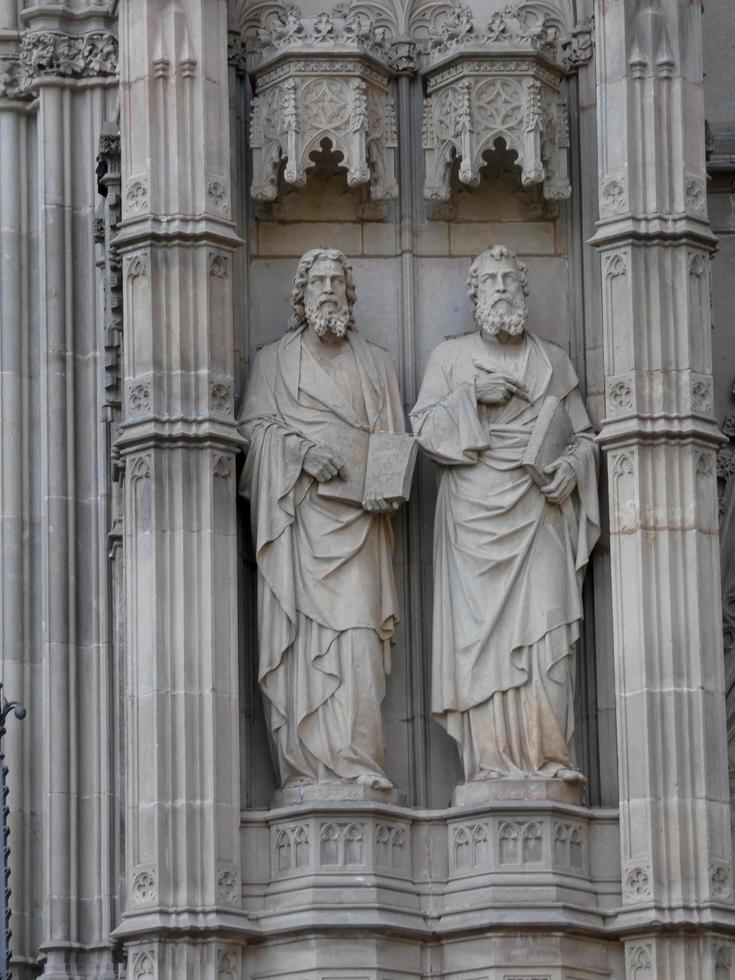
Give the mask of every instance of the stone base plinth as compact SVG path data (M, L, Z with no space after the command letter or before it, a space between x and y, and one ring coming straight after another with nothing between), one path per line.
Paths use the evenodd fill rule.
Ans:
M519 778L498 778L473 781L457 784L452 794L451 806L474 806L497 802L528 801L552 801L577 805L581 805L584 782L583 778L575 782L566 781L558 777L523 777Z
M384 803L399 806L405 806L407 802L406 794L394 788L388 789L376 789L358 782L345 780L346 781L326 781L309 784L282 787L275 792L271 804L271 810L298 805L309 805L338 802L351 802L364 801Z

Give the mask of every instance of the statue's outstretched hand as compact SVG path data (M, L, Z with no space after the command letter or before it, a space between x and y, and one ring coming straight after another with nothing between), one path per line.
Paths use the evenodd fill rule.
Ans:
M475 389L477 402L492 405L503 404L508 401L514 394L528 401L529 397L527 388L517 379L509 375L502 373L478 360L472 361L480 372L475 378Z
M577 483L576 473L570 462L563 455L545 468L544 473L553 477L549 482L541 488L548 501L554 504L561 504L567 499L574 489Z
M345 463L338 455L325 447L315 445L308 450L304 458L303 467L305 472L316 479L319 483L323 483L335 477Z
M363 509L369 512L378 513L392 512L398 509L399 505L397 502L393 502L387 501L382 497L376 494L368 494L363 498L362 505Z

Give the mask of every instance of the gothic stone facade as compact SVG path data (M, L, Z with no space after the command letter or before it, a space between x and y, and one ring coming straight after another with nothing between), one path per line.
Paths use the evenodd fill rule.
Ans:
M334 6L239 0L0 0L0 496L2 583L0 650L5 691L30 709L9 734L14 976L21 978L234 978L532 980L735 978L735 938L728 746L735 742L735 358L730 317L735 240L732 201L735 143L729 59L735 20L727 6L688 0L359 0ZM359 331L392 353L406 411L413 406L430 352L445 338L473 328L464 282L470 260L493 241L512 247L529 267L531 328L568 351L584 388L602 455L603 531L585 587L585 626L578 653L576 756L587 777L584 804L509 799L481 805L449 806L458 771L454 745L430 717L431 532L436 490L432 464L422 459L409 504L395 521L400 621L385 707L389 775L405 794L405 805L367 800L271 808L274 776L256 682L255 575L246 506L235 493L244 443L235 421L255 350L284 333L296 258L321 242L343 249L356 268Z

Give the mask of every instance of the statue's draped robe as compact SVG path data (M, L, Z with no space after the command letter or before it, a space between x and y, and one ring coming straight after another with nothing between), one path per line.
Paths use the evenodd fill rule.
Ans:
M476 359L508 373L500 345L487 343L479 332L446 341L433 352L411 420L421 446L441 467L435 523L432 711L460 747L466 779L525 773L552 775L572 764L569 745L573 729L574 652L582 615L581 584L589 554L598 536L597 455L590 422L570 360L559 347L527 333L514 371L530 392L531 403L516 395L501 406L478 404L475 391ZM549 503L520 462L544 398L548 394L562 398L576 434L565 455L577 475L577 488L562 506Z
M394 368L388 354L351 331L336 358L314 357L299 332L291 334L257 352L240 421L249 445L240 491L249 498L258 571L259 678L282 781L382 776L384 741L381 707L390 665L390 642L398 619L392 564L393 539L390 516L365 512L359 505L319 496L315 479L302 470L306 452L338 423L367 431L405 432L404 419Z

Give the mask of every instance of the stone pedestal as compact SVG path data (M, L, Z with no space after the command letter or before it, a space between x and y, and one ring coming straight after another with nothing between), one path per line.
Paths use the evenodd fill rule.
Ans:
M272 809L302 805L314 805L334 803L368 802L406 805L406 794L396 789L378 789L356 782L329 782L325 781L311 784L289 785L277 790L273 795Z
M477 806L502 802L549 801L578 805L582 802L584 779L580 773L580 779L573 781L568 781L558 778L531 777L514 779L502 778L472 781L458 784L453 791L451 802L452 806Z
M617 941L604 938L605 915L620 902L617 819L615 811L593 810L547 800L491 803L446 810L423 810L370 802L323 803L244 812L242 820L243 860L243 900L253 932L245 960L248 975L294 974L313 980L338 967L342 976L371 978L399 975L417 980L438 971L449 977L466 976L470 962L479 975L498 980L519 976L619 977L620 953ZM570 929L587 936L584 940L565 938Z

